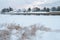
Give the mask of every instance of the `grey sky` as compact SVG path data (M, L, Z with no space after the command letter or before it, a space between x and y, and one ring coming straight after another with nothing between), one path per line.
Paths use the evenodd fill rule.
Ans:
M16 9L21 8L26 8L31 7L38 6L38 5L41 7L46 4L48 4L56 2L58 3L60 0L0 0L0 9L9 7L10 6L14 8L18 8ZM40 6L40 5L41 5L42 6Z

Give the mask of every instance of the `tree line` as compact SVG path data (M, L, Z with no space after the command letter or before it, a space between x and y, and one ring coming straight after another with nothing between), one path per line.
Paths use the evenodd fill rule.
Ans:
M13 8L9 7L10 8L3 8L1 11L1 13L13 11Z
M55 7L49 8L45 7L42 9L38 8L40 7L35 7L31 9L32 8L28 8L26 11L26 9L22 12L31 12L29 11L36 12L45 12L56 11L60 11L60 6ZM7 8L3 8L1 11L2 13L7 12L13 11L15 10L11 7ZM21 11L21 9L17 9L20 11Z

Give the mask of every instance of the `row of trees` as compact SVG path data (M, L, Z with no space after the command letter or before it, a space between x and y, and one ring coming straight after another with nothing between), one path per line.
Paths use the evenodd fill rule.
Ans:
M56 7L49 8L45 7L42 9L41 9L37 7L33 8L33 11L36 12L40 11L44 12L45 10L45 12L54 11L60 11L60 6ZM29 7L29 9L30 9L30 8Z
M42 9L41 9L37 7L33 8L32 11L36 12L41 11L45 12L43 11L47 12L52 11L60 11L60 6L56 7L49 8L45 7ZM28 8L28 11L31 11L31 8Z
M52 11L60 11L60 6L56 7L52 7Z
M3 8L1 12L1 13L13 11L13 8L9 7L10 8Z
M42 9L38 8L40 7L35 7L31 9L32 8L28 8L26 11L26 9L22 12L31 12L29 11L36 12L42 12L40 11L45 12L56 11L60 11L60 6L56 7L49 8L45 7Z
M60 11L60 6L56 7L52 7L51 9L46 7L45 7L42 9L38 8L40 7L35 7L31 9L31 8L26 9L28 10L24 9L23 12L31 12L29 11L36 12L42 12L40 11L44 12L45 10L45 12L54 11ZM8 8L1 9L3 10L1 11L2 13L7 12L13 11L13 8L10 7ZM19 8L19 13L21 11Z
M45 12L43 11L49 12L50 10L51 9L44 7L46 8L41 9L38 7L33 7L35 8L30 9L32 8L27 8L29 9L22 11L25 12L30 12L30 11L34 12L38 12L42 11Z

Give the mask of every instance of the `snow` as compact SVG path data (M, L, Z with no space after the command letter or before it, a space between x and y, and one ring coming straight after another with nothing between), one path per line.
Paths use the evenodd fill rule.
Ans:
M27 16L19 15L1 15L0 13L0 30L6 30L7 29L6 24L12 24L10 23L15 24L19 25L18 24L21 26L22 26L23 29L19 30L14 29L9 32L11 32L10 36L10 40L25 40L23 39L22 39L22 35L25 31L25 35L23 36L27 35L25 36L29 38L26 38L26 40L60 40L60 32L53 31L49 32L51 31L42 31L38 29L38 31L37 29L34 36L31 36L30 29L31 31L31 29L30 25L37 24L37 26L39 26L43 25L45 27L51 28L53 30L60 30L60 24L59 26L60 22L60 16L50 16L52 15L48 16L41 16L43 15L39 16L35 16L33 15L29 16L25 15ZM3 24L3 25L2 26L2 24ZM5 25L4 26L4 24L5 24Z
M56 29L54 28L59 29L60 29L59 27L60 27L59 23L60 24L59 20L60 22L60 16L29 16L17 15L12 16L14 15L0 15L0 24L7 23L14 23L19 24L23 26L28 26L34 24L42 24L47 27L50 27Z

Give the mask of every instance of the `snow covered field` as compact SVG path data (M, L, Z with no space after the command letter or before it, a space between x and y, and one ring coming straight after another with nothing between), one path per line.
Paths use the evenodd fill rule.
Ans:
M3 33L3 32L1 32L1 30L4 30L7 31L8 30L10 32L10 35L9 35L9 40L60 40L60 32L59 31L60 31L60 16L43 16L41 15L41 16L33 16L33 15L29 16L26 15L25 17L24 15L2 15L0 14L0 40L1 40L1 38L4 39L2 38L1 33ZM16 29L12 28L12 30L11 30L7 28L7 24L16 24L16 25L19 25L21 27L21 29L17 30ZM33 27L35 27L34 24L38 25L36 26L37 28L35 28L36 30L33 31L32 29L33 29ZM33 34L35 33L35 35L32 36L31 32L32 33L31 31L28 30L32 30L33 32L34 32ZM46 31L46 29L50 29L50 30ZM12 26L11 27L13 27L14 25ZM31 27L32 24L33 26ZM9 28L10 26L8 26ZM41 26L43 27L41 28ZM46 29L44 27L46 27ZM39 29L40 27L41 29ZM8 40L7 38L6 40ZM38 27L38 26L40 26ZM26 33L24 34L24 33ZM42 26L43 25L43 26ZM26 28L25 28L26 27ZM45 30L45 31L44 30ZM35 31L35 32L34 32ZM58 31L58 32L57 31Z

